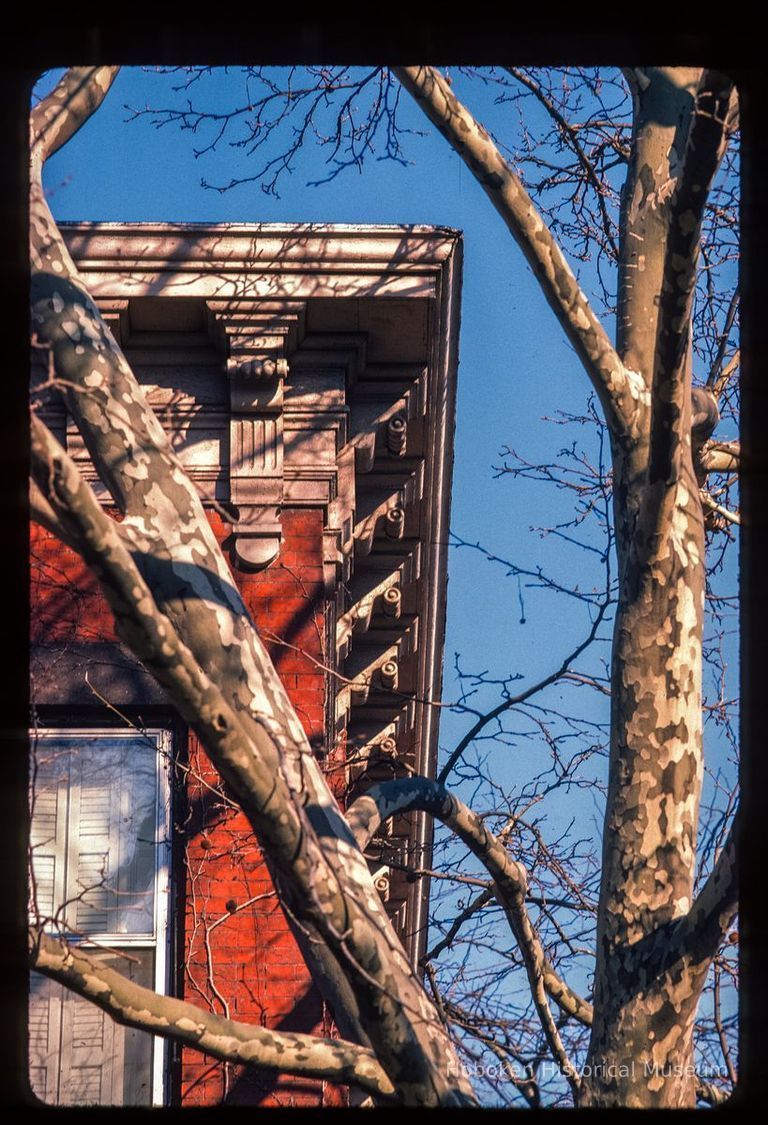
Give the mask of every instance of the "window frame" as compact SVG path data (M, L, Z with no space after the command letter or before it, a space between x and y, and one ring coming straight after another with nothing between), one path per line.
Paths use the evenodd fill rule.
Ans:
M153 738L156 744L155 768L154 901L153 935L108 932L90 932L87 936L67 935L67 940L84 948L109 946L113 949L145 949L154 951L153 989L161 994L168 994L170 989L171 945L174 922L172 915L172 891L173 821L171 772L173 764L174 729L170 726L150 726L140 729L111 726L40 725L30 731L30 765L33 760L38 744L46 739L76 739L80 738L134 741L141 737ZM150 1082L151 1097L150 1108L169 1105L169 1058L168 1043L163 1037L153 1036ZM45 927L47 932L62 932L53 923ZM32 847L32 818L30 814L30 837L27 846ZM30 794L34 775L30 772Z

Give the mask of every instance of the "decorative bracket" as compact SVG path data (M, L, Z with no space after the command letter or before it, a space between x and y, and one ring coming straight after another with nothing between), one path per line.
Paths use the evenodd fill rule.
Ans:
M277 557L281 543L280 511L283 499L283 383L289 369L286 359L230 359L227 365L230 382L230 496L240 515L234 528L236 557L241 564L251 569L263 569Z
M238 512L238 520L233 529L235 557L241 566L253 570L264 569L278 556L282 538L280 516L284 495L284 381L288 374L288 363L283 354L289 341L296 336L298 324L303 315L303 302L220 301L208 300L208 307L212 329L225 350L230 397L230 499Z

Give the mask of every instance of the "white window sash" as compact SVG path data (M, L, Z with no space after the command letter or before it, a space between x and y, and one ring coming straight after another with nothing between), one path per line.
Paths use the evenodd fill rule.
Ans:
M163 728L148 728L139 733L153 739L157 747L157 762L155 796L154 875L154 904L153 933L128 934L111 931L91 932L79 942L84 946L107 946L116 949L142 948L154 951L154 990L165 995L169 987L170 896L171 832L171 799L170 768L172 743L170 730ZM66 740L107 738L113 741L137 739L137 732L112 728L45 727L36 729L32 737L38 737L42 745L48 739ZM156 1035L153 1039L151 1085L151 1104L158 1107L167 1104L167 1042ZM57 872L54 894L64 873Z

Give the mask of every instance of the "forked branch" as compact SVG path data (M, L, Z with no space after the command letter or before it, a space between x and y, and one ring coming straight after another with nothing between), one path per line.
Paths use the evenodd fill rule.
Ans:
M631 432L638 403L644 391L641 377L625 369L600 321L589 304L549 227L542 218L519 178L503 158L492 138L454 94L441 72L430 66L394 67L395 73L433 123L463 160L486 193L525 255L549 304L555 313L595 387L608 423L615 435L620 436Z
M685 416L689 392L688 359L691 314L693 306L702 222L708 195L726 148L729 135L729 109L733 90L732 83L723 75L713 71L703 71L697 93L681 173L672 198L657 329L652 399L649 468L649 481L669 481L672 477L676 450L684 438L678 419Z
M584 1023L591 1022L592 1008L561 980L547 959L525 905L528 884L525 868L510 857L505 847L486 827L481 819L439 783L423 777L411 777L374 786L351 804L346 815L359 846L364 849L382 822L397 814L413 810L425 811L450 828L485 866L493 878L496 893L518 944L525 966L534 1003L553 1056L569 1079L575 1095L578 1091L578 1079L570 1064L548 1005L547 994L551 995L563 1011Z

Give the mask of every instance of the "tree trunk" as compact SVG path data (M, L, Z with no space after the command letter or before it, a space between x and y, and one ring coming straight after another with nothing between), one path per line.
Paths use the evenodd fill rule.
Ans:
M700 986L680 958L670 957L680 920L691 908L696 861L696 833L702 776L701 668L705 576L703 515L691 455L691 371L689 354L677 371L659 362L660 294L664 287L672 219L670 208L683 165L700 69L668 68L636 72L634 83L634 145L622 201L617 347L626 367L639 373L647 393L640 396L631 435L613 440L615 530L619 568L619 592L612 657L611 742L596 955L593 1030L582 1084L582 1104L640 1107L679 1107L695 1105L692 1028Z
M583 1101L596 1105L679 1106L694 1105L692 1027L698 990L680 962L666 969L664 953L672 944L676 920L685 917L691 906L695 868L697 819L703 768L701 713L701 653L704 597L703 517L689 454L684 470L657 510L643 503L633 539L620 534L621 588L614 635L610 764L599 913L593 1031L584 1078Z

